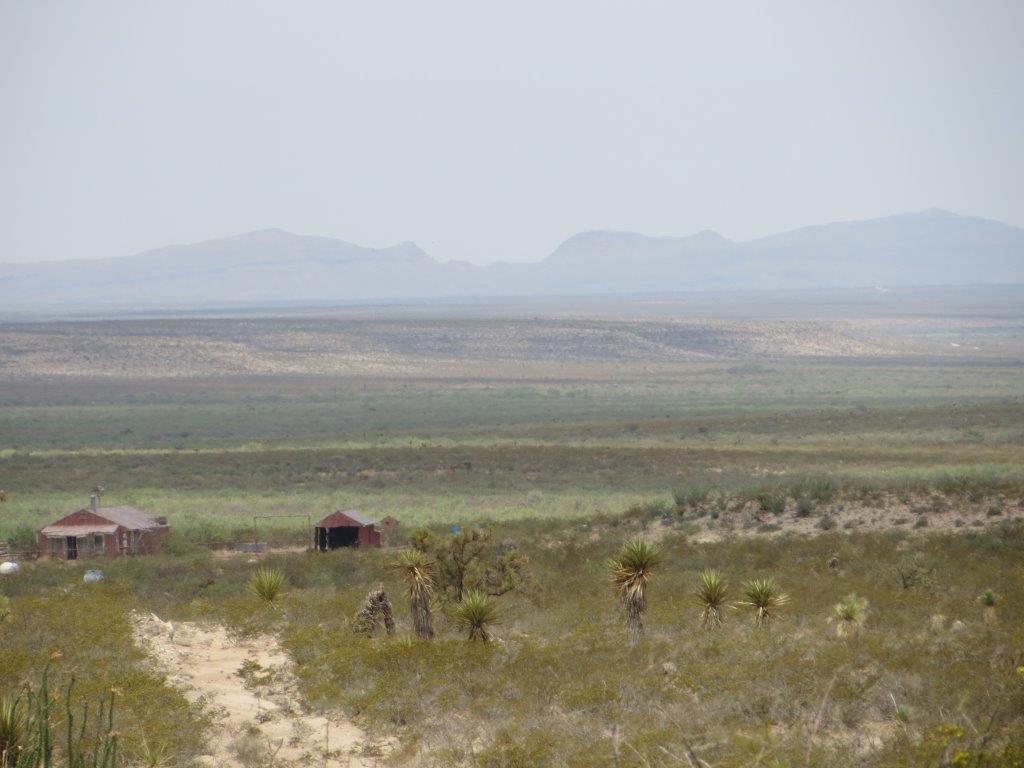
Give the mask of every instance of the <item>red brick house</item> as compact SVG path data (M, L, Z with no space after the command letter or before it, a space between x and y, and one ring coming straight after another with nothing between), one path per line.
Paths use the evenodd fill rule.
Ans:
M96 556L113 557L136 554L155 554L171 532L165 518L152 519L132 506L98 507L95 498L90 509L80 509L42 528L37 535L37 548L39 555L69 560Z
M345 547L381 547L381 534L375 530L375 521L356 510L340 510L326 516L316 524L314 532L314 545L317 550L324 551Z

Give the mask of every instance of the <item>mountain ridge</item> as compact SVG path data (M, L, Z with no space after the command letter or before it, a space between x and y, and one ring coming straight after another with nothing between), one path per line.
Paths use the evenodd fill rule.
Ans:
M1024 283L1024 230L990 219L958 215L938 208L871 219L812 225L751 240L734 241L708 229L685 236L650 236L634 232L594 230L572 234L539 262L497 262L481 266L462 261L437 261L411 240L376 249L333 238L296 234L277 227L187 244L169 245L127 256L98 259L0 264L0 303L15 308L122 305L142 307L218 303L336 301L504 296L606 294L761 288L786 288Z

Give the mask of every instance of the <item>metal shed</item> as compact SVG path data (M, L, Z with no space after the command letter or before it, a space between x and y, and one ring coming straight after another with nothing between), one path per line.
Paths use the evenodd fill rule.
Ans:
M319 551L332 550L343 547L381 547L380 533L375 530L375 521L357 510L338 510L328 515L318 522L314 528L314 547Z

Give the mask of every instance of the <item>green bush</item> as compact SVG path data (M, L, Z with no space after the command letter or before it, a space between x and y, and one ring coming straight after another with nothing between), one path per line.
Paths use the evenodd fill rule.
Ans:
M814 504L810 498L806 497L800 497L796 503L795 516L798 518L805 518L810 517L813 512Z
M836 520L831 516L827 514L822 514L816 522L815 527L823 531L829 531L834 529L837 525Z
M785 511L786 501L786 497L782 493L774 491L762 491L757 494L756 499L759 509L765 512L769 512L775 515L780 515Z

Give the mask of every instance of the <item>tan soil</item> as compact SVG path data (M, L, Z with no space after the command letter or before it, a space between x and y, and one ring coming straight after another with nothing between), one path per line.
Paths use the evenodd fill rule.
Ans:
M320 766L324 768L368 768L382 764L378 757L388 745L372 744L361 729L347 719L303 712L290 662L274 637L264 636L243 640L235 639L222 626L202 626L190 623L170 624L153 615L135 615L133 619L137 640L172 683L182 689L191 702L202 702L215 716L216 723L208 754L200 758L199 763L220 768L240 768L253 762L278 766ZM258 675L269 677L269 683L248 687L238 671L247 662L259 664Z

